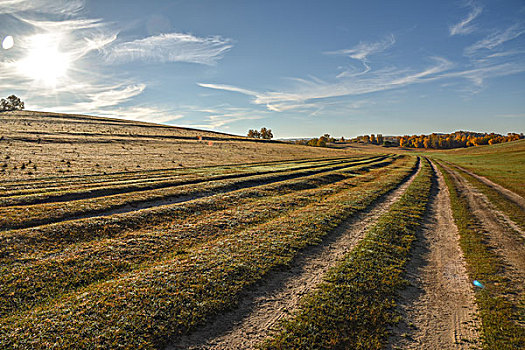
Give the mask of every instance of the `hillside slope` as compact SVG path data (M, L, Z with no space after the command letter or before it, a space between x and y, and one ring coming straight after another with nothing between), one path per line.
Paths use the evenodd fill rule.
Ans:
M221 133L134 121L78 115L25 111L0 113L0 180L25 179L53 176L68 176L178 168L292 159L334 157L351 154L353 151L345 151L307 147L253 139Z

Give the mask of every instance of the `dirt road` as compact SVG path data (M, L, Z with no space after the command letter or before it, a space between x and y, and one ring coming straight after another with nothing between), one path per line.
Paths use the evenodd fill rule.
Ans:
M458 231L453 219L448 189L439 170L433 165L437 178L429 214L423 230L417 238L412 259L408 266L408 278L410 285L401 295L400 305L403 321L394 331L394 335L390 340L388 349L470 349L478 340L476 313L472 284L467 275L465 262L458 241Z

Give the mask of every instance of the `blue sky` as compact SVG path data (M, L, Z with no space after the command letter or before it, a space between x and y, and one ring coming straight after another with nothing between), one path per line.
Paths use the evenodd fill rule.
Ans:
M311 137L326 133L348 137L370 133L389 135L451 132L456 130L493 131L501 133L525 131L525 3L521 1L268 1L128 0L0 0L0 37L5 47L0 49L0 97L14 93L26 100L26 109L98 115L194 127L243 134L250 128L270 127L276 137Z

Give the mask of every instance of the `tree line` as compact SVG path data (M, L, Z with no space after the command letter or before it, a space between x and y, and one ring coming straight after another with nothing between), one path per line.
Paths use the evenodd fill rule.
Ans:
M498 143L508 142L518 140L524 138L524 134L509 133L505 136L494 133L480 133L464 131L458 131L448 134L441 134L433 133L429 135L409 135L384 138L381 134L375 135L368 135L358 136L350 141L357 142L375 144L389 146L396 146L410 148L424 148L441 149L462 148L483 145L492 145Z

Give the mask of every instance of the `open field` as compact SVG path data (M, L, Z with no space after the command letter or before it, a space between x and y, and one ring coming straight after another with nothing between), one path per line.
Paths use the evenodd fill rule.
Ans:
M0 176L0 348L5 349L255 349L326 348L387 349L515 349L525 347L523 316L525 309L525 246L523 192L524 141L457 151L416 153L376 147L335 150L250 140L243 137L136 122L72 115L19 112L0 114L2 133L0 142L1 162L7 164ZM472 284L475 279L482 283L483 289Z
M148 174L147 170L171 170L192 167L231 164L263 162L271 160L286 160L343 156L358 152L326 149L316 149L260 140L248 139L244 137L199 130L180 128L142 122L77 115L23 111L3 112L0 116L0 181L5 182L22 179L31 179L61 175L65 177L100 175L125 172L127 174Z
M525 198L525 190L523 186L525 170L525 140L519 140L513 142L482 146L471 147L464 149L442 150L423 153L439 160L451 162L474 172L487 178L504 187L509 189Z

